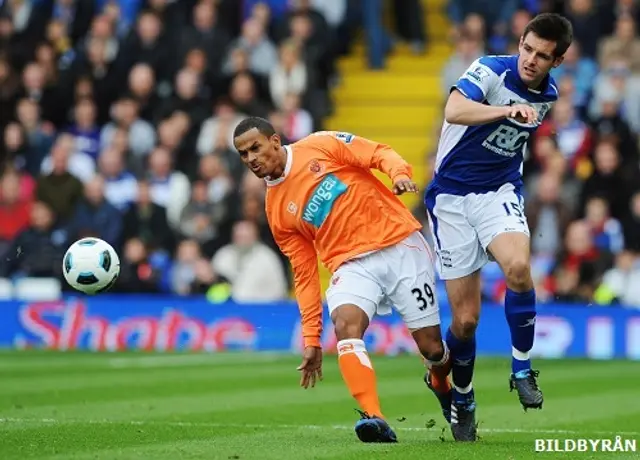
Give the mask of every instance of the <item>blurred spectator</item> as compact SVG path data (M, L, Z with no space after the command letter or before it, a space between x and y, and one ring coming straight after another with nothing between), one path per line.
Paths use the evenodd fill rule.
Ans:
M30 166L39 168L39 163L33 164L25 164L31 155L30 155L25 132L21 125L17 123L9 123L5 128L3 134L3 140L1 156L2 160L23 168Z
M634 168L626 168L621 165L620 155L614 144L602 140L597 146L595 152L595 169L592 175L585 181L580 198L580 213L584 212L588 198L595 196L605 197L611 207L611 216L620 219L628 212L628 204L634 185L640 182L637 164Z
M627 251L623 251L617 255L615 266L607 271L604 275L602 282L594 294L594 299L597 304L604 305L608 305L616 303L620 303L627 307L640 308L640 266L638 257L631 252Z
M167 217L171 227L175 229L179 228L180 213L188 201L190 194L190 184L188 179L183 173L172 170L172 160L169 152L163 148L156 148L149 157L149 165L148 178L150 186L151 197L153 202L166 209Z
M96 160L100 152L100 140L101 132L97 122L97 114L94 102L88 98L82 98L76 102L74 112L74 122L71 126L67 128L67 132L75 137L75 150L83 153Z
M139 110L139 116L144 120L149 122L153 120L156 112L160 104L160 99L156 91L156 78L152 67L146 64L136 64L130 71L128 79L128 86L131 96L135 99L138 104Z
M567 17L572 23L574 40L580 44L584 56L591 58L596 58L598 43L602 29L601 19L595 6L593 0L568 0L565 13Z
M421 0L394 0L393 3L394 10L395 28L397 32L402 39L410 44L411 48L414 53L419 53L423 52L427 41L424 20L425 16ZM317 0L312 2L315 5L321 3ZM323 8L327 9L328 5Z
M290 141L295 142L307 136L313 132L314 125L312 116L308 111L301 107L301 101L300 96L294 93L287 93L283 101L283 109L285 120L284 134Z
M135 200L137 195L137 182L133 174L126 170L122 153L111 146L101 152L99 160L99 174L105 179L104 190L104 194L107 201L112 205L122 212L126 211Z
M207 60L212 68L220 68L224 55L230 40L229 35L223 24L218 21L217 12L213 2L200 0L193 10L192 21L192 25L183 30L178 51L178 62L183 62L184 58L190 49L196 48L203 49L207 55Z
M611 265L612 259L610 253L598 250L594 243L589 225L583 221L574 221L569 226L566 233L564 250L559 254L557 266L555 270L554 290L557 294L560 301L589 301L600 282L602 275Z
M180 231L182 236L197 241L203 250L204 254L210 257L220 246L219 241L215 241L220 237L220 227L227 216L227 210L224 203L217 204L209 201L208 196L207 184L203 181L196 181L193 186L191 199L182 211L180 219Z
M81 181L74 175L70 172L69 155L68 146L64 145L64 138L60 138L56 143L50 157L50 172L46 173L43 170L43 175L39 177L37 182L36 195L37 199L49 206L56 216L65 221L74 213L75 208L83 193L83 186Z
M286 279L278 258L275 252L259 241L257 227L250 222L242 221L234 224L232 243L223 247L216 253L211 262L215 272L227 279L231 285L231 294L234 301L239 302L264 302L281 300L288 296Z
M270 94L273 101L278 108L283 109L285 104L285 98L288 93L292 93L301 96L305 93L307 85L307 69L300 57L300 50L298 44L293 41L289 40L284 42L280 47L280 61L270 70L269 79Z
M194 285L199 284L196 274L196 268L199 262L202 258L200 247L196 241L187 239L181 242L177 248L175 261L172 268L171 279L172 291L180 295L189 295L197 292Z
M583 108L587 106L598 71L598 67L595 61L588 57L581 56L579 43L574 41L569 48L561 65L551 71L551 75L559 82L564 78L569 77L573 78L574 92L571 100L576 107ZM561 91L562 96L567 96L565 92Z
M61 116L63 113L59 108L60 101L57 93L55 89L46 85L46 77L45 72L41 65L35 62L31 62L24 68L22 76L22 86L23 90L19 93L19 98L27 98L32 100L40 106L43 119L47 121L52 122L58 127L62 121Z
M30 174L34 175L39 173L40 165L47 154L53 145L55 132L52 123L41 120L40 107L36 102L26 98L19 101L16 110L17 119L21 126L26 136L26 144L28 151L25 157L20 159L21 164Z
M257 19L250 18L243 24L241 36L231 45L231 51L237 48L243 49L248 53L249 65L250 70L262 76L268 75L270 71L276 64L278 57L276 48L266 35L263 24ZM228 56L224 65L227 72L231 66L231 61Z
M576 116L577 115L570 99L561 97L555 104L552 109L551 117L544 120L536 133L536 138L548 136L553 133L556 138L559 149L568 161L574 170L580 167L580 163L586 161L592 148L594 141L590 126Z
M461 26L464 21L470 14L475 13L482 17L486 26L487 33L491 35L495 34L499 36L504 36L508 30L508 26L519 5L519 0L487 0L480 2L473 0L450 0L448 3L448 14L454 25L454 34L457 35Z
M54 226L55 216L51 209L44 202L37 201L31 208L29 226L17 235L3 256L3 262L0 266L0 277L20 277L24 276L35 277L59 277L61 273L61 262L67 243L64 233L56 230Z
M187 69L183 69L178 72L175 81L175 94L168 99L159 109L159 112L156 118L156 122L169 118L177 112L182 112L188 116L188 127L198 126L206 119L207 113L207 105L205 100L199 95L200 82L197 74L191 70Z
M233 182L224 166L223 161L217 155L205 155L200 160L199 175L204 182L207 198L211 203L220 204L224 203L227 198L232 191Z
M585 220L590 228L595 246L600 250L606 251L615 254L619 253L624 247L624 238L622 226L618 220L610 216L609 204L604 198L596 196L589 198L586 204L585 215Z
M450 90L471 64L483 54L482 46L480 41L472 37L466 30L462 30L457 38L456 45L456 51L449 59L443 69L442 74L443 94L449 94Z
M17 184L17 199L20 201L26 201L30 202L35 198L36 182L31 175L9 164L5 166L4 170L0 178L7 176L12 176L18 181ZM2 195L0 192L0 199Z
M73 239L78 239L89 236L94 236L102 239L109 243L114 247L118 247L120 240L122 228L122 216L118 209L105 200L104 189L105 185L104 180L101 176L95 176L92 180L86 183L84 189L84 198L77 206L69 227L70 233Z
M155 145L156 139L156 133L151 124L143 119L139 115L139 106L137 100L127 96L121 98L113 105L112 116L113 121L107 124L102 130L100 140L100 144L102 148L110 144L116 128L120 128L124 129L128 132L129 140L128 148L131 153L139 157L144 157L149 154Z
M17 173L12 171L3 175L0 179L0 256L4 253L7 243L11 242L18 234L29 226L31 210L31 201L22 199L20 195L20 179Z
M120 272L114 291L129 293L155 293L159 292L159 283L162 275L149 261L149 256L148 251L143 241L137 238L132 238L127 240L124 246Z
M91 19L95 13L95 3L90 1L66 0L55 0L52 15L52 19L59 22L62 27L69 32L70 42L74 45L83 37L85 36L89 29L91 24Z
M624 60L628 65L629 70L634 74L640 73L640 39L636 35L636 25L632 17L626 16L622 16L617 19L614 35L606 38L602 40L598 54L598 61L601 67L605 69L611 68L617 61Z
M248 116L253 116L266 117L268 114L268 108L265 103L257 99L256 83L248 73L239 73L232 79L230 90L230 97L237 111Z
M122 238L126 241L136 238L141 240L145 246L153 250L165 248L172 252L174 242L172 233L167 222L166 212L164 208L152 202L151 197L151 192L149 183L145 181L139 181L137 184L137 197L135 202L125 213L123 219L123 227Z
M593 129L599 141L604 141L613 143L621 154L625 163L627 164L636 162L638 158L638 146L631 130L628 124L620 115L620 103L614 100L602 100L600 115L592 120Z
M76 150L74 137L69 134L63 134L58 136L49 156L44 159L41 166L41 173L46 175L52 172L54 168L54 163L63 161L65 169L71 174L83 182L91 180L95 174L96 165L94 160L85 153Z
M145 11L138 18L135 30L128 38L126 44L128 50L129 60L135 60L136 65L143 65L148 66L153 71L154 79L156 75L160 82L170 81L173 70L172 67L176 59L174 49L170 45L164 34L163 26L160 17L155 13L151 11Z
M531 233L532 253L536 255L553 256L559 252L562 247L563 236L571 220L571 211L563 201L561 195L561 179L551 171L542 174L536 186L536 196L529 199L526 204L525 212Z
M608 69L603 69L598 76L595 82L593 96L589 108L589 116L592 118L598 118L602 113L606 104L613 104L619 111L634 130L640 125L639 116L634 116L631 111L634 106L634 99L639 98L633 92L633 79L630 78L630 73L626 61L621 60L610 63Z
M213 116L205 120L201 127L197 142L197 151L199 155L207 155L213 153L216 145L224 141L225 148L233 148L233 130L238 123L244 118L241 114L237 113L230 101L223 99L217 103Z

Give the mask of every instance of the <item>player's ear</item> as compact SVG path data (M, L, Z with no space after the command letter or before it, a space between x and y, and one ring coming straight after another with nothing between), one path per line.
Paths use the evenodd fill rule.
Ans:
M280 136L278 133L274 133L271 137L271 142L274 147L274 148L279 149L282 145L282 141Z
M554 61L552 65L553 68L556 68L560 66L564 60L564 55L555 58Z

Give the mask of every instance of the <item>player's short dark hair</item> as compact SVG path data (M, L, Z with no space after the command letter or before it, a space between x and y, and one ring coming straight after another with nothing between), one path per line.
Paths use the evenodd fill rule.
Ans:
M234 139L239 136L255 128L263 135L268 138L276 134L276 132L272 124L267 120L263 118L259 117L248 117L239 123L234 130L233 135Z
M558 14L552 13L543 13L538 15L527 24L523 34L524 39L529 33L533 33L542 39L556 42L556 47L553 56L558 57L564 55L571 44L573 40L573 27L568 19Z

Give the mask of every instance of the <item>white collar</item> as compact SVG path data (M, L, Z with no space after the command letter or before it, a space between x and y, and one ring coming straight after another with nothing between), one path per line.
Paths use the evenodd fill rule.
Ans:
M272 180L265 178L265 183L266 181L267 186L274 186L279 184L284 181L289 174L292 166L292 148L288 145L284 145L284 149L287 156L286 161L285 168L282 175L276 179Z

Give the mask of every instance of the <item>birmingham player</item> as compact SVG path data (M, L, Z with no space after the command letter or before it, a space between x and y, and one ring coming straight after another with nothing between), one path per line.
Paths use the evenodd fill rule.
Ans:
M339 367L345 383L363 411L354 429L362 442L396 442L396 435L385 420L380 407L374 370L362 339L373 316L390 314L393 305L410 330L420 352L428 362L441 390L450 391L448 353L441 337L438 305L434 288L434 260L417 221L395 195L418 191L411 177L411 167L392 148L346 133L320 132L285 147L272 125L260 118L251 117L240 122L234 132L234 144L243 162L257 176L266 180L267 187L265 207L269 225L277 243L292 264L296 297L300 308L305 348L301 365L301 386L307 388L323 377L321 340L323 314L317 257L332 271L333 276L326 294L329 313L335 328ZM371 167L388 174L393 183L393 193L371 173Z
M491 257L499 264L506 277L505 315L510 329L512 345L512 369L509 388L515 389L524 408L542 408L543 395L537 384L538 372L531 369L529 353L533 346L536 312L534 287L530 271L530 234L523 210L522 187L522 164L525 145L558 97L558 89L548 71L562 63L564 54L572 41L572 27L568 20L556 14L540 14L527 25L519 43L519 54L511 56L486 56L475 61L452 88L445 109L445 120L438 148L434 177L425 194L425 201L435 239L439 273L445 281L454 319L445 337L452 357L453 392L436 392L444 411L451 410L451 429L456 441L476 441L475 406L472 378L476 352L475 333L480 314L481 288L480 270Z

